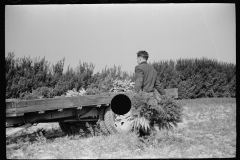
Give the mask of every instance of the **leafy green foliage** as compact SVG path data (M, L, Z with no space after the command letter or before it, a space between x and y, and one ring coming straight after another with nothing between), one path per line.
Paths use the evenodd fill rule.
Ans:
M176 103L173 99L171 99L166 96L158 94L156 90L154 91L156 92L152 93L141 92L139 93L134 95L132 99L132 115L134 119L133 127L138 129L141 128L147 132L150 130L152 130L154 125L158 125L159 129L170 129L174 127L172 126L177 126L177 122L178 123L182 121L182 114L183 110L181 105Z
M134 91L134 82L131 82L131 80L120 80L116 79L113 83L113 88L112 88L108 91L113 92L125 92Z
M14 53L9 53L5 59L6 63L5 65L6 71L6 98L21 98L34 99L40 97L42 93L37 93L40 92L39 88L44 87L50 88L49 91L50 96L42 95L46 98L50 98L54 96L59 96L63 94L68 90L70 90L74 88L79 89L85 87L85 88L90 84L89 80L91 80L93 72L94 66L91 62L90 64L80 62L76 69L74 70L68 66L67 72L63 72L64 63L65 59L64 58L58 62L54 65L50 66L50 64L44 58L40 59L41 58L36 58L32 60L30 57L26 58L27 57L21 58L14 58Z
M113 81L117 79L121 81L126 80L130 80L134 83L134 73L129 74L126 72L121 70L121 66L110 68L105 67L102 71L95 74L93 74L94 66L92 63L83 63L79 62L79 65L74 69L68 66L67 71L63 72L65 59L60 60L56 64L51 66L44 58L40 59L40 58L31 59L30 57L19 58L15 58L13 51L7 55L5 59L6 94L6 98L34 98L41 97L42 93L37 93L41 87L48 87L49 91L48 96L44 95L42 96L46 98L64 95L68 90L72 90L74 88L77 90L83 88L87 91L86 94L91 95L109 92L111 88L118 87L122 87ZM165 89L172 88L178 88L178 99L188 99L212 97L236 97L236 65L216 61L209 59L203 58L201 59L181 59L174 61L165 61L153 62L151 65L157 70L160 81ZM131 86L129 89L119 89L123 91L132 90Z
M109 92L109 91L112 87L113 85L113 81L114 81L111 77L107 76L109 77L101 78L97 81L95 82L97 83L94 83L88 86L88 87L85 94L88 95L92 95L104 93Z
M162 61L150 63L157 71L160 78L160 82L163 84L163 88L165 89L172 88L177 88L178 84L180 81L180 76L176 69L175 65L176 65L174 61L170 60L171 61Z
M54 94L53 93L53 89L48 87L41 87L37 88L38 89L31 91L33 92L28 92L28 91L21 93L19 99L24 99L28 100L33 99L51 98L52 98Z
M218 61L205 58L200 59L180 59L175 62L171 60L167 62L168 61L163 61L155 62L152 64L157 71L160 78L160 80L163 84L165 88L178 88L178 95L179 99L192 99L196 98L217 97L236 97L236 65L229 63L218 62Z
M9 53L5 60L6 62L5 66L6 70L6 98L19 98L20 94L25 92L29 92L43 86L49 86L49 81L51 81L51 73L49 69L49 64L43 57L40 61L39 59L31 60L30 57L26 58L27 57L14 59L14 53Z
M143 116L144 117L137 116L139 117L135 117L133 121L132 126L134 130L143 129L145 131L151 130L150 129L150 121Z
M92 77L89 81L93 82L92 83L88 85L87 89L86 90L86 95L92 95L109 92L118 92L123 91L123 92L132 90L133 88L133 84L131 83L131 79L133 79L133 75L129 74L126 72L121 71L121 67L116 67L115 64L113 68L105 68L100 74L99 72Z

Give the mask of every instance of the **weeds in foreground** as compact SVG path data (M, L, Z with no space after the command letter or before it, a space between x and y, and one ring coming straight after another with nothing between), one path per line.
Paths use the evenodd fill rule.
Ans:
M140 156L143 151L150 147L158 147L154 144L156 139L155 135L151 135L144 137L138 137L135 133L123 134L115 134L106 136L102 133L97 124L93 125L93 124L86 123L86 125L88 132L82 130L77 134L70 136L66 136L56 137L52 138L51 135L57 131L46 132L45 135L41 134L35 136L35 140L31 142L28 134L26 137L22 137L18 138L14 144L14 146L9 142L7 146L7 158L22 158L38 158L40 157L49 159L54 157L58 159L67 158L77 158L81 157L90 158L113 158L117 155L108 156L114 153L118 153L118 159L123 157L127 158L132 154ZM78 150L84 150L84 153ZM76 152L79 152L76 156Z

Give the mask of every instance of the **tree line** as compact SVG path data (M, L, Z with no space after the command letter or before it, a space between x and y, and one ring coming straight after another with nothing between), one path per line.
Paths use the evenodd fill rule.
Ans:
M82 88L89 89L96 94L99 93L108 91L109 87L113 82L117 78L121 80L129 79L134 81L134 75L122 70L120 66L115 66L111 68L106 67L100 72L93 74L95 68L94 64L79 61L79 65L74 69L69 66L65 72L63 72L64 66L65 58L62 59L55 64L50 64L45 58L35 58L31 59L30 57L16 58L13 52L10 52L5 58L6 94L6 98L16 98L23 99L30 95L40 95L46 98L50 98L62 95L68 90L72 90L74 87L77 91ZM213 59L201 58L203 59L179 59L175 61L171 60L167 61L159 61L150 63L157 71L159 77L164 89L171 88L178 88L178 95L180 99L188 99L214 97L236 97L236 65L229 63L219 62Z

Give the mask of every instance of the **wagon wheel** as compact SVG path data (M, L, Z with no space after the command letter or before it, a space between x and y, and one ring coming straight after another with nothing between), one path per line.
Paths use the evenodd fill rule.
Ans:
M87 131L86 122L84 121L81 121L77 122L59 122L59 125L62 131L67 134L69 135L73 135L79 133L80 129L84 130L82 131ZM93 124L97 124L96 123L95 121L91 121L87 123Z
M104 119L104 120L106 127L111 134L114 133L127 133L131 131L132 127L132 122L130 118L131 112L126 113L128 114L122 115L118 115L113 112L112 111L110 107L108 107L105 112Z
M99 118L98 122L101 132L106 135L109 134L109 133L104 121L104 117L106 109L106 107L102 107L104 108L101 108L99 114Z

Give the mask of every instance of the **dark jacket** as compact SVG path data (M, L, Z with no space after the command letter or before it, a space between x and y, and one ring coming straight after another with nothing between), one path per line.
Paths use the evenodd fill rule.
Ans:
M138 91L143 90L147 92L152 92L154 91L154 87L161 95L165 95L165 90L164 92L163 88L160 83L159 79L157 75L157 71L154 69L152 65L150 65L145 61L135 67L135 84L134 89L136 92L140 92Z

